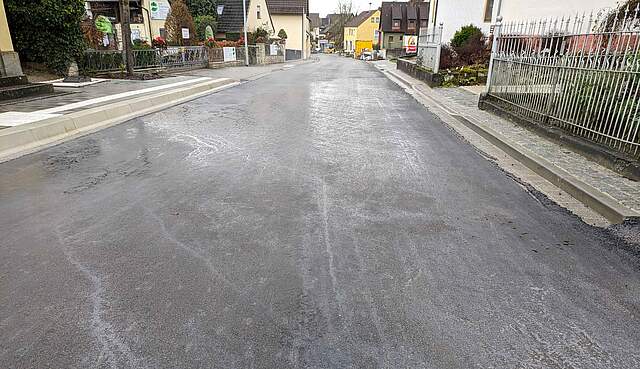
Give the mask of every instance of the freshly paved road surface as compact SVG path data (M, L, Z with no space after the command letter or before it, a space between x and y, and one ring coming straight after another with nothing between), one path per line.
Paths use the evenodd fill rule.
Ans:
M591 227L517 183L458 137L375 69L361 62L329 55L317 63L304 65L0 165L0 367L7 368L632 368L640 368L640 270L638 258L606 231Z

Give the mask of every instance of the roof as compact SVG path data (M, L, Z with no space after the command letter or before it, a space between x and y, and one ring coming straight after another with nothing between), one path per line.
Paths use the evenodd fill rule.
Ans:
M224 6L222 14L218 14L218 21L217 32L243 32L244 14L242 6L243 0L218 0L217 4L219 9ZM247 11L248 11L250 1L246 1Z
M319 28L321 24L321 21L319 13L310 13L308 17L310 21L311 25L311 28Z
M300 15L304 6L304 13L309 15L309 0L266 0L267 4L270 14L293 14Z
M365 11L354 17L345 24L345 27L356 27L360 26L363 22L367 21L377 10L368 10L370 11Z
M429 2L417 2L382 2L381 10L380 31L387 33L408 33L407 30L408 20L421 20L428 21L429 17ZM400 20L400 30L393 30L393 20ZM417 33L419 26L417 24L416 31L409 32L412 34Z

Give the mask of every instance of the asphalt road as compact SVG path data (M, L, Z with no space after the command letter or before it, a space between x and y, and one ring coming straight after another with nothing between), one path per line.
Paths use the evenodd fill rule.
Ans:
M638 258L607 231L593 228L519 184L451 132L440 121L372 67L364 63L328 55L318 63L302 65L0 165L0 367L5 368L629 368L640 368L640 269Z

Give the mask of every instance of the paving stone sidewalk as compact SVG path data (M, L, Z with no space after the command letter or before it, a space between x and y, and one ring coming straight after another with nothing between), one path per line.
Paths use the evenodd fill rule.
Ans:
M478 108L479 95L470 91L479 91L478 89L452 88L432 88L421 82L398 70L393 70L394 73L399 74L408 80L412 81L415 88L422 93L439 101L450 109L475 120L498 132L506 138L540 156L582 181L602 192L628 208L640 212L640 183L626 178L611 170L587 159L587 158L520 126L515 123ZM396 67L395 64L388 63L382 67L390 70Z

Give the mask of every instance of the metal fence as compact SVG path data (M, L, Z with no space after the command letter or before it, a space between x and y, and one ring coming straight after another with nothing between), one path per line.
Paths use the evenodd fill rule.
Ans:
M602 13L521 23L497 24L495 30L496 41L493 46L487 97L528 119L559 127L573 134L599 143L640 159L640 117L638 111L640 104L640 5L634 9L620 9L613 13Z
M133 50L134 70L206 67L208 60L208 52L206 47L172 47L163 50L159 49L137 50ZM95 73L101 73L122 71L124 68L124 57L122 51L114 50L105 51L93 50L89 50L85 52L84 60L81 65L84 71Z
M418 42L416 63L420 66L428 69L435 73L439 72L440 59L442 40L442 36L443 24L441 23L438 27L426 28L420 29Z

